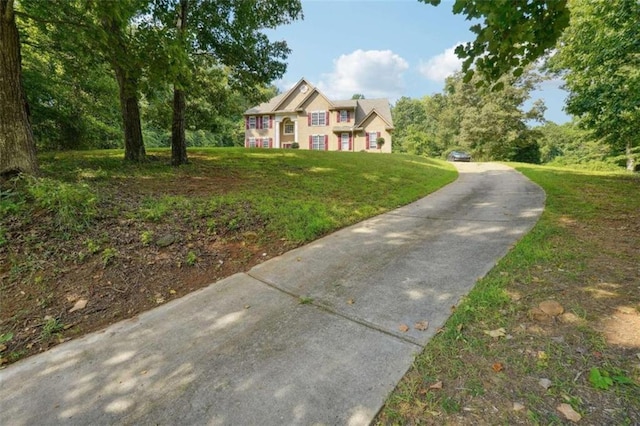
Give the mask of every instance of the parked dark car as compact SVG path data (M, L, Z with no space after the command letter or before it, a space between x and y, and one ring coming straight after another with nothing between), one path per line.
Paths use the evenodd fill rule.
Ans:
M447 159L448 161L461 162L469 162L471 161L471 157L468 153L460 151L452 151L452 152L448 154Z

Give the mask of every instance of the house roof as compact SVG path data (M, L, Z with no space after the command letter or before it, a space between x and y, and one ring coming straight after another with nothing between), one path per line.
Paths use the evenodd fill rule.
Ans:
M332 101L316 88L303 78L285 92L276 96L270 100L257 106L248 109L244 114L249 115L266 114L281 111L293 112L299 108L315 93L317 93L326 99L329 104L331 110L347 109L351 110L355 109L355 127L359 127L368 117L375 113L385 121L389 128L393 128L393 122L388 99L381 98L377 99L358 99L340 100ZM296 105L292 105L288 108L284 110L280 109L293 94L298 92L300 88L303 84L307 86L309 90L307 95Z

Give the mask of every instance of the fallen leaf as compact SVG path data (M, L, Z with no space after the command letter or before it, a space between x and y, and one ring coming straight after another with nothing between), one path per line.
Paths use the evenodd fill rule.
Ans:
M571 406L571 405L565 403L561 403L558 407L555 408L567 419L573 422L579 422L582 418L580 414L575 411Z
M408 332L409 330L409 326L405 324L401 324L398 328L401 332Z
M545 390L551 387L552 383L552 381L546 378L541 378L538 382Z
M7 346L3 344L0 344L0 352L2 352L6 350L7 348Z
M170 288L169 293L173 295L174 294L176 294L176 290L172 289L171 290Z
M437 390L438 389L442 389L443 387L443 382L441 381L439 381L429 386L429 389Z
M429 322L425 320L424 321L420 321L414 324L414 328L417 330L421 331L425 331L427 330L429 326Z
M456 328L458 332L461 332L463 328L463 324L461 323L459 324L458 324Z
M499 363L494 363L492 366L493 371L495 372L499 372L503 370L504 368L503 364L498 362Z
M499 329L491 330L485 330L484 333L494 338L505 337L506 335L506 330L503 328L497 328Z
M355 303L354 299L348 299L347 304L352 305Z
M516 402L514 402L513 405L513 410L516 411L520 411L524 409L525 407L522 403Z
M245 306L244 304L244 308L245 310L250 308L251 306L248 304L246 304Z
M140 372L140 375L146 375L148 372L148 370L144 370Z
M71 313L76 311L81 310L85 308L88 302L86 299L79 299L74 305L68 312Z
M556 316L562 314L564 310L563 306L558 302L554 300L548 300L540 303L538 307L542 311L548 315L552 316Z

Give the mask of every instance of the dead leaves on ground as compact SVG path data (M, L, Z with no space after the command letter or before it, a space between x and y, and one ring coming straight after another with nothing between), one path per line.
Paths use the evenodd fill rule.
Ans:
M414 324L414 329L420 331L425 331L427 330L429 326L429 322L425 320L421 320L423 321L419 321ZM408 332L410 329L409 325L403 323L398 326L398 330L404 333Z

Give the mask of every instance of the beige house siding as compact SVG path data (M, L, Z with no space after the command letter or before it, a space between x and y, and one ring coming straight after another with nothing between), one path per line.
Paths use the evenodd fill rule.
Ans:
M393 127L389 104L386 99L332 101L302 78L298 83L287 92L276 97L245 112L245 147L289 148L293 142L297 142L300 149L319 149L335 151L362 151L391 153L391 140ZM366 143L368 139L376 139L378 135L386 140L381 150L373 144ZM294 134L284 133L287 126ZM250 128L255 119L256 128ZM265 116L270 119L262 122Z

